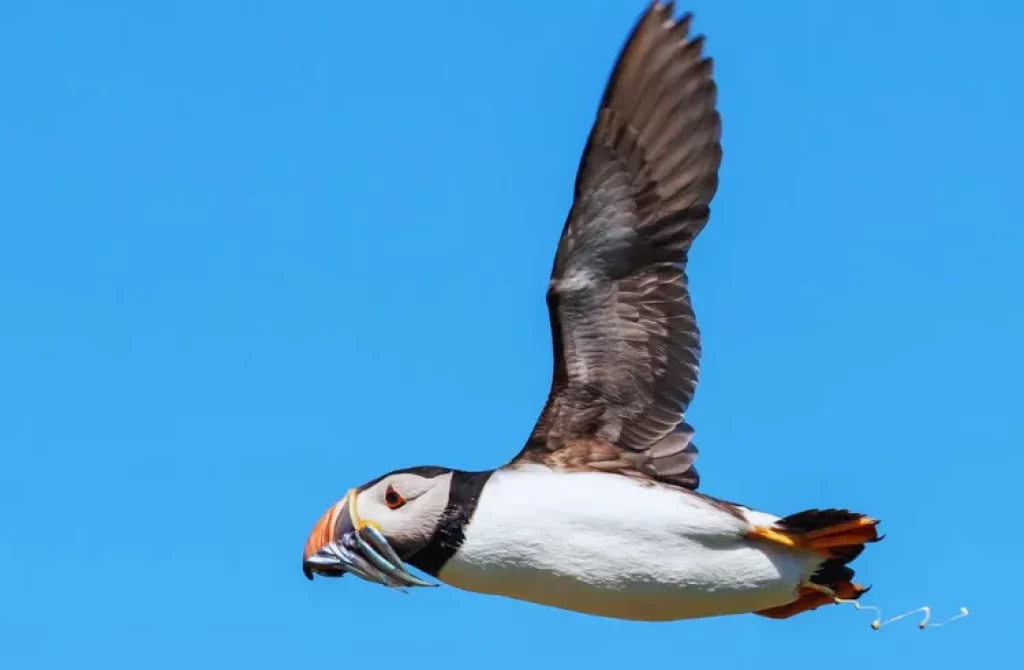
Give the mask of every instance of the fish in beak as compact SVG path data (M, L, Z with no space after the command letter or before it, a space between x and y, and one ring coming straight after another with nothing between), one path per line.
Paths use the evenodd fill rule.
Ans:
M352 488L341 501L328 509L315 525L306 543L303 556L303 572L308 579L312 580L315 573L327 577L341 577L348 572L368 581L396 588L437 585L420 580L406 570L401 559L375 524L361 519L358 514L356 502L358 491Z

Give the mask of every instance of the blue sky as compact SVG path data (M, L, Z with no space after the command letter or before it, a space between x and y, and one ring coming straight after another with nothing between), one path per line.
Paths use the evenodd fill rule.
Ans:
M845 506L880 516L888 538L857 560L858 575L888 615L929 603L940 618L967 604L973 616L953 626L919 633L911 620L872 633L869 614L835 607L780 623L752 616L656 625L609 621L444 588L404 596L352 580L306 582L300 571L301 548L315 518L349 487L398 466L435 463L471 469L500 465L520 448L542 405L549 381L550 343L543 293L584 139L609 68L643 2L382 3L122 2L0 4L0 432L0 666L15 668L302 668L360 663L442 668L461 661L495 668L641 665L771 669L826 662L830 669L986 666L1015 650L1020 590L1018 512L1024 328L1021 207L1024 87L1018 31L1024 8L1014 3L886 2L688 3L717 63L725 156L711 222L693 249L690 276L705 347L701 384L689 418L698 431L704 491L783 515L813 506Z

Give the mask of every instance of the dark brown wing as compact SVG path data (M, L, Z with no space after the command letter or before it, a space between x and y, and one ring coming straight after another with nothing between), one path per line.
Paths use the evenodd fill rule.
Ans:
M703 37L687 38L691 15L673 20L671 4L653 3L639 20L623 49L610 78L578 170L574 201L558 246L547 297L551 321L555 362L550 396L526 446L513 462L545 462L561 466L587 458L603 460L606 469L633 469L659 480L696 489L698 484L691 428L682 419L697 386L700 338L687 287L685 264L690 246L709 219L709 205L716 190L721 159L720 128L711 60L702 56ZM609 463L609 444L619 465Z

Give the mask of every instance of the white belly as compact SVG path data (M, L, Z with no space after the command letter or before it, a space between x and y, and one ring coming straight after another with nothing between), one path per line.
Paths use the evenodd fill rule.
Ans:
M792 602L798 584L820 564L818 556L744 538L750 524L694 495L638 483L620 475L599 473L557 473L537 465L521 469L496 472L484 489L460 550L443 567L438 578L446 583L470 591L493 594L584 613L631 620L662 621L751 612ZM770 524L776 517L751 511L752 523Z

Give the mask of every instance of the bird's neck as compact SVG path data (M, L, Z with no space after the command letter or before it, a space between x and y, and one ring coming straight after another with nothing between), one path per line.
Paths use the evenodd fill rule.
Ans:
M453 470L447 505L428 543L405 561L427 574L436 578L441 568L455 553L465 540L465 528L474 514L482 491L487 482L493 474L494 470L471 472L459 470Z

